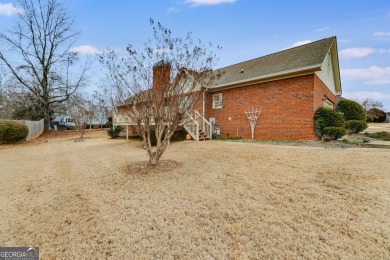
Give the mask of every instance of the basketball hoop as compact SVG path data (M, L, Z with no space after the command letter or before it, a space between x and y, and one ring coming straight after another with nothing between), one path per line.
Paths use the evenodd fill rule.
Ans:
M249 109L246 109L245 112L250 123L251 127L252 137L252 141L254 138L254 131L256 124L258 118L261 112L261 109L263 108L257 109L259 108L253 108Z

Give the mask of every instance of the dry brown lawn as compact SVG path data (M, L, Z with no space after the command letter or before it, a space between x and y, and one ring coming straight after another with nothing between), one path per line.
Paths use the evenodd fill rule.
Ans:
M0 246L40 246L42 259L273 259L390 259L390 154L389 150L354 148L347 149L216 141L200 142L189 141L173 143L164 156L163 170L145 174L137 162L148 159L138 140L110 140L101 132L87 133L85 142L75 142L72 136L41 139L32 143L4 147L0 151Z
M363 131L366 132L373 133L385 131L386 132L390 132L390 123L369 123L368 126L368 128Z

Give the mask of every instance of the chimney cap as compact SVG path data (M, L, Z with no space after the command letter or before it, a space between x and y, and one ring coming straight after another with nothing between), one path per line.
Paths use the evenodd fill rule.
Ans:
M155 63L153 66L153 68L163 66L169 66L171 65L169 61L164 60L160 60L160 61Z

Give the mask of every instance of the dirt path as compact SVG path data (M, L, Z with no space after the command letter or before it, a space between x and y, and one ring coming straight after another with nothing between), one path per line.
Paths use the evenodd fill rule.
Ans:
M147 160L138 140L108 140L104 132L89 133L85 142L74 142L73 137L55 138L34 145L16 146L0 150L0 175L2 188L0 192L0 246L39 246L44 259L102 259L106 258L119 259L213 259L310 258L383 259L390 258L390 172L390 154L387 150L278 146L260 144L210 141L206 142L185 141L172 144L163 158L179 163L172 171L152 174L125 173L123 169L131 162Z

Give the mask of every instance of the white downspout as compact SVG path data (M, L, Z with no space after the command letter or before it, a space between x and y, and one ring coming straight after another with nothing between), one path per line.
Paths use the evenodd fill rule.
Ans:
M204 90L202 94L202 115L205 119L205 94L206 90Z

